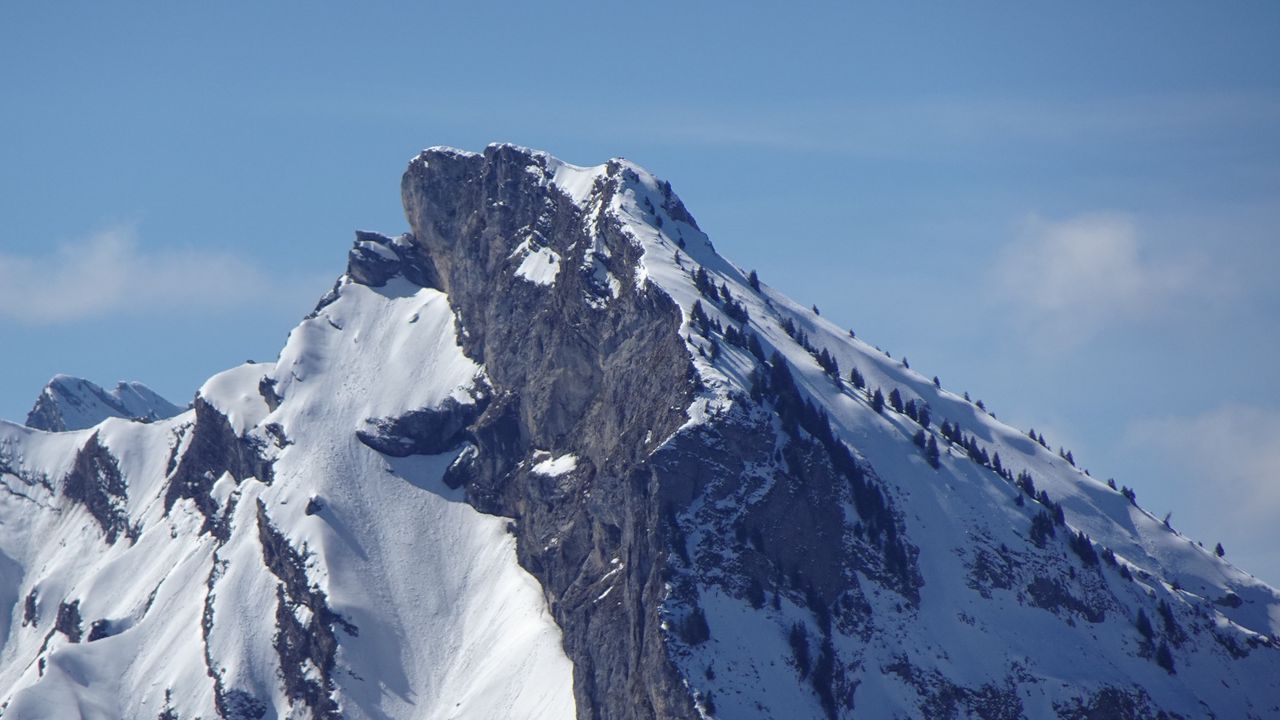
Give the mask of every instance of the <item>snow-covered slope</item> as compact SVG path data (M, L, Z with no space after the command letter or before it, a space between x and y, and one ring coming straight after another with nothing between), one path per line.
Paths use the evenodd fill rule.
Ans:
M794 647L783 647L779 627L807 627L812 664L829 651L834 662L828 699L823 679L813 678L818 704L834 716L857 710L857 717L939 716L1150 717L1165 710L1187 717L1280 717L1280 656L1275 638L1280 631L1280 605L1273 589L1169 528L1115 488L1088 476L1065 458L953 393L723 261L698 229L662 210L670 194L661 182L632 166L633 179L608 210L621 216L646 251L640 272L677 300L685 314L684 332L707 390L700 399L706 414L756 412L746 394L763 385L761 363L724 334L730 328L756 337L771 366L784 361L801 395L830 423L831 432L876 473L902 524L901 532L918 551L918 597L870 592L863 610L875 629L840 628L838 612L782 601L755 613L725 592L729 579L701 581L710 638L679 660L691 677L708 668L696 684L706 686L724 717L787 717L801 701L775 668L796 660ZM699 569L747 561L740 548L705 536L723 514L694 505L684 519L713 561ZM930 421L921 425L919 410L874 409L876 391L928 409ZM766 470L758 483L723 489L747 508L771 481ZM1062 513L1041 547L1031 531L1034 515ZM927 458L930 441L940 447L936 469ZM1141 612L1153 628L1148 638L1138 627ZM955 442L942 437L943 421L954 427ZM833 630L823 629L828 611L837 615ZM710 319L699 329L694 305ZM855 368L866 388L858 388L849 377ZM697 274L705 269L706 287L699 292ZM1159 666L1167 647L1170 669Z
M401 184L410 233L394 238L359 232L346 273L291 335L276 363L241 365L209 379L188 411L147 425L110 418L90 429L53 433L0 423L0 606L0 698L4 717L853 718L1263 718L1280 716L1280 598L1274 590L1163 525L1128 496L1088 476L1040 443L792 301L720 257L668 184L624 160L581 169L536 151L501 144L477 153L433 147L412 160Z
M0 660L0 685L5 718L88 717L155 717L167 709L179 717L573 717L571 670L536 582L515 561L514 541L501 518L479 515L439 481L457 451L426 457L388 458L360 442L355 435L365 420L453 402L470 403L483 386L482 370L458 352L449 304L442 294L398 280L376 290L343 280L327 307L294 330L277 364L246 364L215 376L200 389L194 410L148 425L109 420L90 432L47 434L8 424L0 425L0 465L7 494L0 503L0 581L11 616ZM102 533L93 506L68 488L87 485L109 498L127 527L113 544ZM237 465L225 443L244 444L264 460L254 474ZM187 481L183 466L190 463L200 485ZM119 494L111 494L112 478L123 478ZM100 460L80 461L93 448Z
M139 382L120 382L109 392L89 380L58 374L45 386L27 417L26 425L37 429L56 432L89 428L110 417L151 421L173 417L182 410Z

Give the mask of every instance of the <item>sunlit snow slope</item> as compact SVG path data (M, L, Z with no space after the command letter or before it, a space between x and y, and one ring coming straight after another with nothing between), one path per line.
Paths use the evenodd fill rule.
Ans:
M356 440L364 420L453 401L470 403L483 371L457 351L452 313L443 294L398 280L375 290L343 279L330 303L294 330L277 364L247 364L209 379L197 397L209 406L149 425L111 419L87 431L51 434L0 424L0 466L7 491L0 501L0 589L6 609L0 687L6 718L143 718L169 709L179 717L572 717L571 670L536 582L518 566L504 519L479 514L439 481L456 452L426 457L389 458ZM166 497L180 464L220 421L271 460L271 478L220 473L211 486L207 516L199 499L178 498L166 512ZM68 497L68 476L87 445L102 447L128 483L111 502L127 517L128 530L109 544L83 501ZM283 398L273 411L264 396Z

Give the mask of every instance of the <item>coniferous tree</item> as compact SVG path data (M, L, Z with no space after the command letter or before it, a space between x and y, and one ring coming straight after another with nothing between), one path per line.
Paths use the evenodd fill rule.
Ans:
M750 579L746 592L747 600L754 609L758 609L762 608L765 602L764 590L759 580L755 578Z
M729 299L724 304L724 312L732 319L740 323L746 323L749 319L749 314L745 306L741 303L735 300ZM726 293L728 292L726 285Z
M918 411L918 421L922 428L928 429L930 426L931 419L929 407L925 404L921 404Z
M891 390L889 397L889 402L891 406L896 412L901 413L903 412L903 403L900 392L897 388Z
M1052 522L1043 510L1038 512L1033 518L1029 535L1033 543L1038 547L1043 548L1047 542L1047 538L1055 535L1055 531Z
M836 358L824 348L817 354L817 360L820 365L828 374L837 379L839 378L839 367Z
M812 310L815 315L820 315L820 311L817 305L815 303L812 307Z
M1225 556L1225 550L1222 544L1220 542L1216 544L1214 552L1217 557L1221 558Z
M923 429L918 429L913 438L915 444L922 449L925 449L927 445L926 436Z
M742 340L741 335L735 326L730 325L725 329L724 338L725 336L725 341L731 345L742 345Z
M1154 630L1148 617L1143 609L1139 609L1138 615L1135 623L1138 630L1143 637L1148 641L1152 640L1154 636Z
M757 273L753 268L749 274L748 281L751 288L758 293L761 290Z
M1161 600L1157 607L1158 611L1161 616L1163 626L1166 634L1175 638L1181 635L1182 631L1173 613L1172 608L1166 601ZM1176 583L1173 588L1177 589Z
M694 274L694 281L695 287L703 297L716 298L717 290L709 275L703 267L699 267Z
M1082 560L1086 566L1094 566L1098 564L1098 557L1090 539L1083 531L1078 531L1071 539L1071 548Z
M700 301L696 299L691 311L691 320L704 336L710 328L710 322Z
M902 364L904 368L910 369L908 358L904 355L902 359Z
M935 436L929 435L927 443L926 454L926 458L931 466L936 469L940 467L940 450Z
M748 331L747 346L748 351L761 362L764 362L766 358L762 347L756 334Z
M885 406L885 399L880 389L878 387L874 392L871 402L873 410L878 413L882 414Z
M806 679L810 670L810 657L807 630L801 622L793 623L789 636L789 640L800 677Z
M833 644L828 632L821 643L817 660L814 665L812 676L812 683L821 705L828 718L837 718L836 702L833 685L835 670L835 661Z
M940 389L941 385L940 380L938 376L934 376L933 381L934 386L935 384L935 388Z
M695 607L681 625L682 634L685 641L690 645L696 646L710 639L710 631L705 614L701 607Z
M850 372L850 382L859 390L865 389L866 385L864 378L857 368L853 367Z
M1156 654L1156 662L1159 666L1167 671L1171 675L1176 674L1173 657L1170 648L1166 642L1161 642Z

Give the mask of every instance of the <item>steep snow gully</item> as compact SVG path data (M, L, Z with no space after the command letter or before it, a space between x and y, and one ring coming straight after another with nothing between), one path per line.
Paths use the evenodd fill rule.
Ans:
M401 185L409 232L395 237L359 231L344 275L295 329L275 362L242 364L208 379L184 412L154 396L79 423L0 424L0 712L4 718L1205 718L1280 718L1280 598L1274 590L1162 524L1127 494L1080 472L1072 461L792 301L721 257L668 184L623 159L584 169L525 148L496 144L479 153L432 147L411 160ZM109 404L90 388L73 395Z

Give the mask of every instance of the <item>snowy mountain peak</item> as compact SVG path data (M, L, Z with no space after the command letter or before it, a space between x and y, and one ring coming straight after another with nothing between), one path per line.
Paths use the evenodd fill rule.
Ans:
M89 428L110 417L139 420L147 422L168 418L180 413L180 409L143 384L136 382L120 382L109 392L89 380L59 373L54 376L41 392L26 420L27 427L56 432Z
M939 694L964 696L976 717L983 690L924 657L962 653L955 611L920 613L957 589L988 606L984 620L970 609L957 612L1004 651L1034 658L1043 653L1044 633L1073 635L1080 620L1122 634L1143 616L1173 613L1165 639L1140 633L1139 641L1084 643L1078 660L1036 659L1039 672L1060 676L1100 655L1114 658L1116 677L1077 678L1071 690L1048 701L1013 692L998 702L1044 714L1078 707L1084 714L1117 703L1135 713L1185 705L1188 693L1224 702L1209 686L1172 676L1176 664L1213 665L1206 655L1174 659L1192 615L1209 622L1206 652L1268 667L1276 663L1276 592L1174 532L1115 488L1095 480L1021 432L779 293L720 256L668 184L625 160L579 169L536 151L493 145L482 154L418 158L404 175L402 193L415 240L436 268L468 331L462 344L473 357L502 356L509 345L529 342L529 325L509 318L513 302L532 308L583 307L559 325L581 327L588 318L643 314L627 305L674 302L684 352L656 362L672 368L688 363L693 386L666 379L688 419L673 435L647 427L658 443L650 462L699 435L698 447L734 448L695 473L688 459L674 464L702 479L691 489L675 478L666 489L678 511L668 529L690 547L665 565L671 626L685 630L664 639L684 677L733 716L783 716L800 701L759 683L780 660L749 661L759 648L727 649L727 637L786 634L787 599L810 614L807 633L829 645L837 677L811 678L815 714L843 715L854 687L905 708ZM901 699L894 683L852 672L876 656L881 667L900 667L914 702ZM775 609L745 619L722 603L756 597L759 587L776 594ZM1016 673L975 656L971 665L1002 686L1017 686ZM876 586L907 600L908 612L874 602ZM688 679L727 659L738 665L733 675ZM875 625L888 643L858 644L865 622ZM530 278L531 257L557 270L540 278ZM1217 704L1248 716L1267 704ZM824 628L838 608L845 616L844 630ZM1045 613L1062 623L1056 631L1040 625ZM786 538L791 548L770 547L769 537ZM464 193L439 193L441 185L468 188ZM782 584L761 567L791 576ZM803 529L785 522L795 516L807 518ZM1246 658L1230 648L1259 647ZM502 364L486 363L492 377ZM897 643L910 638L908 654Z
M150 424L107 422L80 433L43 433L0 422L0 592L9 625L0 624L0 698L6 717L602 718L1270 718L1280 712L1280 595L1161 523L1128 495L1086 476L1071 461L801 306L721 257L668 184L624 159L582 168L530 149L495 144L478 153L431 147L411 160L400 185L409 230L396 236L357 231L344 274L291 334L275 363L245 364L209 378L189 411Z

